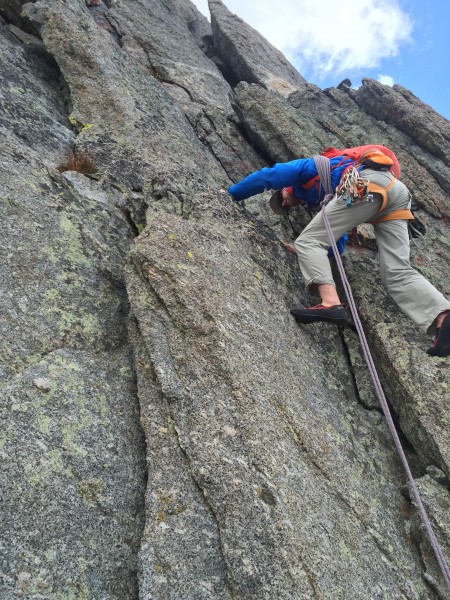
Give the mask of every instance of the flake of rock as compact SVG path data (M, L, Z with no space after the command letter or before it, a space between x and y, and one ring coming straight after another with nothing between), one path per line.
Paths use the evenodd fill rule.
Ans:
M51 390L52 383L51 379L43 377L40 377L33 380L33 383L36 388L43 392L47 392Z

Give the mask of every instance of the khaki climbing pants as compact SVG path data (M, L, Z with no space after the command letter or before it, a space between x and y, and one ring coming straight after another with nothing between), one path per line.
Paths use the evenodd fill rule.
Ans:
M450 302L426 279L410 265L410 254L408 225L406 220L390 220L374 225L374 229L378 247L381 278L390 295L402 310L419 326L430 334L434 333L436 316L443 311L450 309ZM362 223L375 220L396 210L410 207L409 192L402 182L397 180L389 192L389 203L385 210L378 214L381 204L381 196L375 195L372 203L364 201L356 203L349 207L343 200L339 201L335 197L326 207L335 240L339 239L344 233ZM295 242L295 246L301 271L308 285L321 284L335 284L332 275L330 263L327 254L330 242L323 220L321 210L302 232ZM383 186L382 177L377 176L373 181Z

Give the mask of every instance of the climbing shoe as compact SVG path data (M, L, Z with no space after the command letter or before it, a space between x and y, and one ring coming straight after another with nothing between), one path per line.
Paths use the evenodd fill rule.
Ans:
M429 355L434 356L443 357L450 356L450 311L448 311L442 323L440 328L437 330L435 339L433 345L426 351Z
M347 313L343 305L337 305L329 307L325 307L320 304L315 306L307 308L301 307L295 307L290 310L291 313L295 318L298 323L308 324L313 322L322 321L338 325L343 324L348 324Z

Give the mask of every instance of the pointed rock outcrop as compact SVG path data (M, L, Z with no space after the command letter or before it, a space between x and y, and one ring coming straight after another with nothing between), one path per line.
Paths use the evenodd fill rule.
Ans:
M295 90L303 89L307 85L306 81L280 51L275 48L255 30L234 14L230 12L220 0L209 0L209 7L211 15L211 23L213 32L214 46L219 55L231 70L238 81L245 81L249 83L256 83L267 89L273 90L286 97Z

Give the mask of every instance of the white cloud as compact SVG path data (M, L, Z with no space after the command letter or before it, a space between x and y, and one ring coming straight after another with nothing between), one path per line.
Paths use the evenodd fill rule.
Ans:
M208 1L206 0L192 0L200 12L210 20L210 15L208 7ZM226 3L225 4L228 6Z
M379 82L385 85L391 86L391 88L394 84L394 80L391 76L387 75L384 75L380 74L377 79Z
M382 59L397 55L400 45L410 40L413 27L412 18L402 10L398 0L305 0L259 0L258 4L252 0L225 0L225 5L253 27L284 53L300 72L307 70L320 78L332 73L338 75L356 69L377 67ZM195 3L203 13L208 15L207 0L196 0Z

